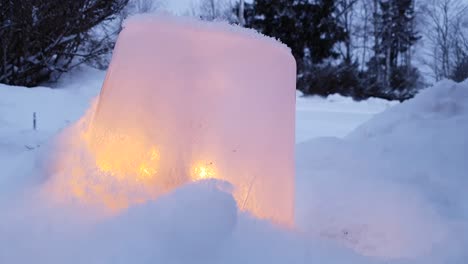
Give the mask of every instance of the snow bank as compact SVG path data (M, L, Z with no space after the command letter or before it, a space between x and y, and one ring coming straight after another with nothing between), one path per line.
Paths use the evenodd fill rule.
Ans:
M234 186L234 196L241 210L247 210L258 217L269 219L279 224L292 225L294 205L294 125L295 103L295 61L287 47L273 39L223 23L208 23L189 19L163 16L143 15L134 17L127 21L118 39L111 64L95 109L82 120L83 125L76 126L58 143L69 147L68 155L62 155L57 159L58 183L56 189L67 190L78 199L101 202L116 210L157 197L187 182L210 178L226 180Z
M193 183L182 186L156 200L130 208L110 218L96 218L99 213L91 209L68 204L63 206L49 205L47 198L31 190L26 200L17 199L6 206L0 206L0 211L5 212L0 219L0 263L187 263L270 263L274 264L319 262L324 263L375 263L374 261L355 254L335 244L324 241L310 239L298 233L281 229L267 222L238 211L234 197L230 193L230 184L216 180L208 180Z
M52 89L48 87L40 87L30 88L4 85L0 84L0 197L9 193L15 192L25 184L35 184L39 180L35 177L31 177L31 171L35 169L36 162L33 162L37 153L54 138L57 132L79 119L86 110L90 99L98 94L105 73L88 67L83 67L65 75L57 85ZM37 130L33 131L33 115L35 111L37 119Z
M376 116L356 130L343 140L332 138L315 139L297 146L297 217L301 227L312 234L337 240L363 254L395 259L404 258L424 260L428 263L438 263L447 259L454 263L460 263L468 257L463 251L468 241L468 197L466 193L468 164L468 81L461 84L445 81L423 91L413 99L398 105Z

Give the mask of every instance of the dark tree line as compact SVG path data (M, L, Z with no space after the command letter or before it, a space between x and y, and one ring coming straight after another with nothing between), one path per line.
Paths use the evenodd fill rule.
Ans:
M238 1L233 10L228 0L200 0L201 8L199 16L203 19L210 20L221 18L232 20L244 26L253 28L265 34L279 39L290 47L298 65L297 88L307 94L327 95L338 93L358 99L373 97L402 100L412 97L423 85L418 70L412 66L414 45L419 39L416 24L415 0L256 0L252 2ZM158 7L158 0L0 0L0 83L25 86L35 86L45 81L54 80L61 74L82 63L91 63L101 68L105 68L123 17L128 14L152 11ZM468 23L464 29L468 7L459 0L428 0L427 4L421 5L428 31L423 32L433 49L431 53L432 61L426 62L434 71L435 79L450 78L461 81L468 77Z
M412 65L411 48L420 37L415 29L415 17L414 0L373 0L372 23L374 44L372 48L373 56L362 66L359 61L353 54L352 39L352 12L358 3L356 0L255 0L251 4L245 3L245 26L256 29L265 34L279 39L290 47L298 65L298 89L307 94L327 95L334 93L338 93L360 99L372 96L390 99L404 100L413 96L421 86L419 73ZM343 46L342 52L338 52L338 46Z
M367 84L372 94L380 97L392 99L394 98L402 100L410 98L417 92L419 74L416 68L411 65L411 48L420 37L414 26L415 13L414 10L414 0L395 0L391 1L378 1L374 16L376 20L374 26L374 33L375 43L373 49L374 55L368 63L369 65Z
M92 29L105 21L114 19L123 9L129 0L0 0L0 82L13 85L34 86L57 77L62 73L79 64L90 60L108 52L113 48L108 35L104 34L92 34Z
M256 0L251 4L245 3L245 26L254 28L266 35L276 37L291 48L294 57L296 58L298 70L298 78L299 88L307 93L311 88L306 86L310 77L308 73L311 72L314 65L321 64L328 59L338 58L338 54L333 48L336 43L346 39L346 35L344 29L339 25L334 17L335 6L334 1L328 0L322 0L312 4L306 0L295 1L285 0Z

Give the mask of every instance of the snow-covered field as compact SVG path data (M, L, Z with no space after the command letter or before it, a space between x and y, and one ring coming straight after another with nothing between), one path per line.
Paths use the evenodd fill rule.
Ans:
M466 263L468 240L468 162L468 82L459 85L446 81L424 91L414 99L401 104L373 100L357 103L334 95L326 99L297 97L296 227L292 230L282 229L238 211L231 195L216 188L217 182L194 183L183 186L153 202L134 207L111 217L98 217L99 213L89 208L48 203L42 188L49 181L41 162L48 154L48 145L61 129L76 121L85 112L94 96L98 95L104 76L102 71L83 69L64 76L54 89L44 88L30 89L0 85L0 259L1 263L257 263ZM32 130L32 113L37 112L37 131Z
M343 97L339 95L332 95L325 98L316 96L304 97L298 91L298 97L296 103L296 143L300 143L316 137L328 137L330 136L342 138L363 123L367 121L375 115L398 103L379 99L372 98L358 103L349 98Z

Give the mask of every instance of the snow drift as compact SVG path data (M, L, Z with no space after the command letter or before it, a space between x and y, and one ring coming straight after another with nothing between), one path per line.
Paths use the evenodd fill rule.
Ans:
M275 264L290 263L354 263L365 264L374 262L332 243L310 239L290 230L281 229L267 222L238 211L234 197L230 193L229 184L214 179L189 183L161 196L156 200L133 206L110 218L96 219L99 213L88 207L80 207L68 204L63 206L51 206L45 197L34 195L25 201L17 199L6 207L0 205L0 211L5 212L0 219L0 263L42 263L46 264L65 263L123 263L214 263L271 263Z
M413 99L398 105L376 116L342 140L334 138L322 138L309 141L297 146L297 209L299 226L310 233L337 240L363 254L388 258L407 258L424 260L428 263L440 263L447 259L452 263L464 263L468 257L464 251L468 242L468 198L466 191L468 184L468 82L458 84L448 81L444 81L420 93Z

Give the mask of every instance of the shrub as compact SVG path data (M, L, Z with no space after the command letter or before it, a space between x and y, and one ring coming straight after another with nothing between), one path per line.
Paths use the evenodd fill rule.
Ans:
M454 81L459 82L461 82L468 78L468 56L467 56L457 64L454 69L451 77Z
M95 27L105 22L115 19L125 6L129 0L75 0L71 1L55 0L23 0L19 1L2 1L0 9L0 82L12 85L35 86L45 81L56 78L62 73L73 67L96 58L109 51L113 47L109 43L109 34L100 33Z
M298 88L305 94L315 94L323 96L326 96L337 93L346 96L353 96L360 94L363 89L359 76L357 64L351 64L343 63L336 66L330 64L320 65L312 65L307 68L302 75L299 76L298 81Z

